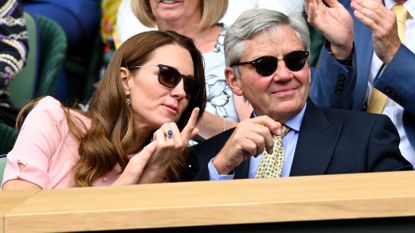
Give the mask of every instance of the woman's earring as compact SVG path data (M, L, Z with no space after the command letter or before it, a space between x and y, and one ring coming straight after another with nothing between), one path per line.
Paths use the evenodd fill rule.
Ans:
M126 104L129 106L131 106L131 101L129 95L126 100Z

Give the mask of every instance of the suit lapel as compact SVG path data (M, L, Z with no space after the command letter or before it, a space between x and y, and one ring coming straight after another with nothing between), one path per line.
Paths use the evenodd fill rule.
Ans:
M329 122L324 112L318 108L310 101L308 101L307 108L302 122L292 165L290 176L325 174L329 163L333 155L342 127L342 122L333 123Z
M239 179L248 178L249 174L250 159L245 159L235 170L235 179Z

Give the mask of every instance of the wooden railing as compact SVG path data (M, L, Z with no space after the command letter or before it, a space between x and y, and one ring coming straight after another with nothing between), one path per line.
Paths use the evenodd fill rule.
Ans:
M130 229L139 229L183 227L218 226L245 224L265 224L282 222L342 220L348 219L353 220L380 218L415 217L415 171L395 172L297 177L277 179L191 182L124 186L118 187L60 189L35 192L25 191L0 191L0 210L4 232L49 232Z

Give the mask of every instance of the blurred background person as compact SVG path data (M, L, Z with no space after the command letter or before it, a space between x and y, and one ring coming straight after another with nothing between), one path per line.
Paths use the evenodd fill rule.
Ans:
M415 161L415 94L414 90L415 86L415 0L357 0L327 1L328 7L322 0L306 0L310 22L328 41L321 51L319 65L313 75L310 96L319 106L351 109L387 115L394 123L398 130L400 137L399 147L404 157L414 165Z
M0 123L5 124L14 128L17 115L19 110L12 106L6 88L11 79L22 70L26 61L28 53L28 34L26 28L22 7L18 1L19 0L0 0L0 16L1 14L0 23Z

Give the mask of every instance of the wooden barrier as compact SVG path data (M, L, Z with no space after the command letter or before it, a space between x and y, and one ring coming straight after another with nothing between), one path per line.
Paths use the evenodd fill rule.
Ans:
M274 179L175 183L96 188L81 188L41 191L12 208L4 214L4 232L50 232L129 229L141 229L182 227L215 226L234 226L241 224L265 224L283 222L339 220L353 220L379 218L415 217L415 170L406 172L395 172L297 177Z
M4 216L11 210L23 202L27 199L36 194L38 191L29 190L27 191L7 191L0 192L0 217L1 215L0 222L0 233L1 233L5 232L4 227Z

